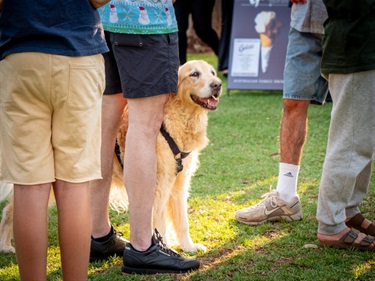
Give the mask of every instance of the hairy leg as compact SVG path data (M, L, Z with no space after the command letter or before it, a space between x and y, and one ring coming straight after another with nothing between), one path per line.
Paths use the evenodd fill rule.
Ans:
M151 97L132 99L128 99L129 115L129 126L126 139L124 163L124 182L128 193L129 203L130 233L130 241L134 248L138 250L145 250L150 246L153 229L152 228L152 211L154 200L154 194L156 183L156 142L163 119L163 109L168 95L165 94Z
M302 157L303 148L306 139L308 119L307 114L310 101L289 99L284 99L284 107L280 133L280 159L278 180L276 190L280 198L289 203L297 194L297 188L300 162Z
M122 113L126 104L126 100L120 93L113 95L104 95L102 102L102 140L101 153L102 175L103 179L90 182L91 212L91 235L95 238L101 237L107 235L111 229L111 225L109 219L109 198L112 175L114 150L117 134L119 130L120 122Z
M303 149L305 142L307 133L308 123L308 119L307 115L310 102L309 100L302 100L284 99L284 107L280 133L280 162L292 164L296 165L300 165Z

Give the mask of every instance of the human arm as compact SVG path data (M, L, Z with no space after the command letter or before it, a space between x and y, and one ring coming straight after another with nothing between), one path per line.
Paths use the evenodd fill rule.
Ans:
M109 2L111 1L109 0L89 0L90 3L92 7L96 9L108 3ZM3 0L0 0L0 4L1 2Z

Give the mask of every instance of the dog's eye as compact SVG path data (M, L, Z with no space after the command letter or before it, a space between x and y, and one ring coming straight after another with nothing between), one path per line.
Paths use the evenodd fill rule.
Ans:
M190 76L195 77L199 77L200 73L199 75L199 72L194 72L190 74Z

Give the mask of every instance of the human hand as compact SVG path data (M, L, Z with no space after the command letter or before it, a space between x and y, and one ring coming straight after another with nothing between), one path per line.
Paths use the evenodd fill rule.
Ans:
M102 6L103 6L109 2L111 1L109 0L89 0L90 3L93 8L96 9ZM3 0L0 0L1 1Z
M295 4L304 4L308 1L306 0L291 0L289 1Z

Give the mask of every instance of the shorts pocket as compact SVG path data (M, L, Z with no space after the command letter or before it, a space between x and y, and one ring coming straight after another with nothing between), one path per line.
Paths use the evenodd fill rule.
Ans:
M105 84L103 72L104 72L100 65L92 64L85 65L81 64L70 64L69 85L67 101L67 106L72 110L86 110L95 107L96 104L101 97L104 90Z
M147 43L143 40L147 37L145 36L140 35L136 34L115 34L111 33L110 36L111 43L115 46L124 47L137 47L141 48L145 46L146 44Z
M178 33L171 33L167 35L168 37L168 41L169 45L177 45L178 43Z

